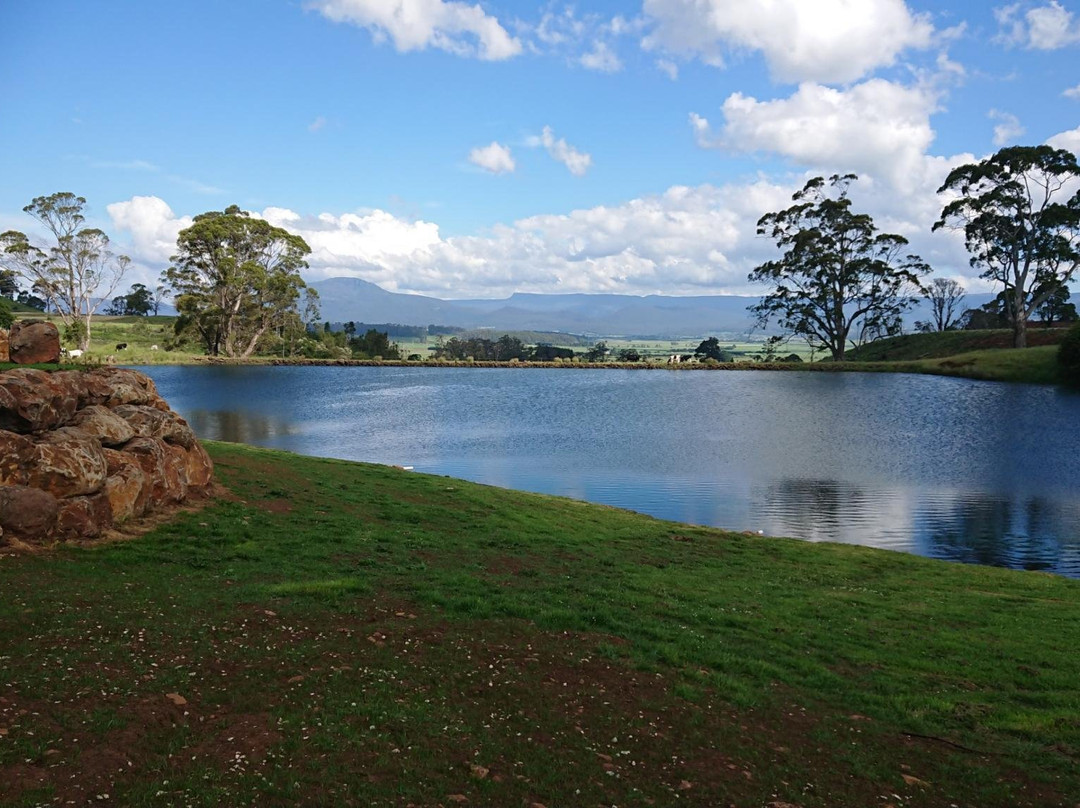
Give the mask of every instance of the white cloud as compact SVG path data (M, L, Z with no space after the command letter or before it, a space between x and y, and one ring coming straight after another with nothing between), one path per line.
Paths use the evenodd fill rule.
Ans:
M1075 100L1080 100L1080 85L1066 89L1062 94L1064 97L1069 98Z
M588 69L610 73L618 72L623 66L619 58L606 42L597 39L590 51L582 55L579 60L580 64Z
M327 119L323 116L319 115L308 126L308 131L314 133L319 131L324 128L327 123Z
M992 109L988 114L989 119L999 122L994 128L993 141L994 145L1000 147L1015 143L1018 138L1024 134L1026 130L1020 123L1018 118L1013 114L996 109Z
M678 80L679 69L677 64L672 60L660 58L656 60L656 64L657 68L667 75L672 81Z
M789 98L763 101L735 92L721 105L725 123L718 134L713 136L707 119L695 113L689 117L698 145L744 152L764 151L776 153L803 165L844 172L851 171L889 177L899 189L908 187L935 136L929 120L937 105L936 93L927 88L905 86L880 79L872 79L842 91L811 83L804 84Z
M134 196L130 200L109 204L106 209L116 229L131 232L134 256L145 262L159 264L167 263L176 250L176 243L179 232L192 224L192 216L177 217L166 202L155 196Z
M1074 14L1065 8L1056 0L1052 0L1047 5L1029 7L1021 13L1027 4L1016 3L994 9L994 14L1001 27L996 40L1007 45L1016 45L1039 50L1055 50L1080 42L1080 21L1074 20Z
M312 0L307 5L335 23L345 22L369 29L377 42L389 37L399 53L433 47L461 56L492 60L504 60L518 55L522 50L521 42L506 31L496 18L485 13L480 5L472 5L454 0Z
M526 144L532 147L543 146L551 157L557 161L563 163L574 176L583 176L591 166L592 162L591 155L580 151L567 143L565 139L556 140L551 126L544 126L541 136L532 136L527 139Z
M1057 134L1048 139L1046 143L1056 149L1064 149L1070 151L1080 159L1080 127L1076 127L1078 128Z
M913 15L902 0L778 0L750 3L727 0L645 0L643 12L657 24L642 43L646 49L698 56L709 64L721 66L728 52L761 51L774 77L784 81L837 83L857 80L877 68L894 64L900 53L909 48L927 48L932 44L934 29L927 15Z
M515 171L516 165L509 148L494 141L487 146L475 148L471 150L468 158L470 162L487 171L494 174L509 173Z

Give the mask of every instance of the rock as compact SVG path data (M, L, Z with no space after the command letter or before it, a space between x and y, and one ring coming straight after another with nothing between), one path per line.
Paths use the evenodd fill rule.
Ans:
M173 503L181 500L186 493L186 476L181 478L179 469L182 465L174 453L169 451L168 446L161 438L136 437L125 446L124 451L138 462L147 478L151 503ZM182 451L182 447L174 447Z
M102 492L93 496L81 496L60 500L56 526L56 537L64 541L72 539L97 537L114 522L110 501L106 493Z
M39 432L61 426L73 416L79 404L79 391L71 385L53 377L58 375L35 369L17 368L0 374L0 429L23 433Z
M24 320L13 323L9 335L9 353L10 361L19 364L48 363L57 363L60 357L61 349L58 329L51 323L40 320Z
M60 498L93 494L101 491L107 476L107 465L100 444L90 436L73 429L67 429L51 434L35 445L32 462L28 469L28 485L44 490Z
M133 428L136 435L149 438L160 438L168 442L187 448L194 444L196 439L193 431L183 419L171 411L163 411L149 406L124 404L112 408L112 412L124 420Z
M47 492L32 487L4 485L0 487L0 524L5 536L13 536L32 543L44 543L52 537L56 525L58 510L57 499Z
M0 362L10 362L9 345L9 332L5 329L0 329Z
M196 442L186 449L186 468L188 485L193 488L204 489L211 483L213 475L213 463L206 451L200 443Z
M187 465L187 452L182 446L166 443L165 448L166 463L165 468L166 483L168 492L167 497L177 502L184 500L187 496L189 485Z
M114 522L121 523L131 518L143 515L147 510L151 492L147 476L138 462L128 454L110 449L104 449L103 453L107 461L108 476L105 482L104 491L110 502Z
M147 405L159 410L170 411L167 403L159 396L152 380L144 374L131 370L120 368L101 368L83 374L84 398L83 405L98 404L112 408L124 404Z
M90 405L78 411L71 420L71 425L76 426L84 432L97 438L103 446L112 447L118 446L126 443L136 435L135 430L128 422L107 407L100 405Z
M32 462L34 445L30 439L6 430L0 430L0 485L26 485L28 478L27 465Z

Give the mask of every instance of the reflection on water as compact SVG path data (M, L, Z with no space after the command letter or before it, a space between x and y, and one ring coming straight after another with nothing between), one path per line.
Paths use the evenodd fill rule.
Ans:
M1046 570L1080 578L1080 395L1047 387L983 383L959 379L879 374L667 372L396 368L143 367L200 436L284 449L311 455L403 465L506 487L564 495L636 510L662 518L813 540L856 543L964 562Z
M243 410L210 410L196 409L185 412L186 419L197 434L205 439L256 445L265 445L277 438L295 433L295 427L287 421L281 418Z

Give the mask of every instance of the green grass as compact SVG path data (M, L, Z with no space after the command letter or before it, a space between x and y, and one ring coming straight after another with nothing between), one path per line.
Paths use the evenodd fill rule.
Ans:
M372 466L210 443L227 495L131 541L0 560L0 803L14 806L93 800L100 793L123 805L452 805L555 805L940 806L1073 806L1080 797L1080 583L1046 575L964 566L862 548L762 538L666 522L610 508Z
M909 334L879 340L859 347L847 352L846 359L853 362L870 361L907 361L942 358L994 349L1012 349L1013 332L1006 330L977 330L973 331L952 331ZM1068 329L1033 329L1028 332L1028 347L1055 345L1064 338Z

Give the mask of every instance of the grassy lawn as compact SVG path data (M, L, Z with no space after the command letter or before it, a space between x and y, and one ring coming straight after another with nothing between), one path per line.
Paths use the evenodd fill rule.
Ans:
M209 444L225 493L203 510L183 514L136 540L0 560L0 804L246 805L735 806L1074 806L1080 798L1080 583L1047 575L963 566L855 547L769 539L665 522L614 509L368 465L308 458L224 444Z

